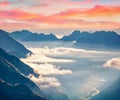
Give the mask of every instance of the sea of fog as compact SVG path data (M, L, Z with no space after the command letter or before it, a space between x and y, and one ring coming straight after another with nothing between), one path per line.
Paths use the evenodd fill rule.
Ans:
M112 50L108 51L104 50L99 51L98 49L94 50L88 49L76 48L72 48L73 42L51 42L47 41L49 42L22 42L26 47L34 53L34 55L21 60L23 61L32 67L40 76L37 78L31 75L30 78L32 80L41 88L44 89L52 87L54 87L59 91L65 94L72 100L88 100L93 96L97 94L109 86L116 80L117 80L120 75L120 52Z

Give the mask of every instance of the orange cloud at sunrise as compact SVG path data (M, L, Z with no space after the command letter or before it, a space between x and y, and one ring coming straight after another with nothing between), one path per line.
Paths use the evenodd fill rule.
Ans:
M5 2L0 2L0 6L6 6L10 5L10 2L4 1Z
M21 2L18 8L16 5L15 2L0 2L0 6L2 8L0 11L0 28L5 29L12 31L16 30L17 29L28 29L32 30L51 29L96 29L111 29L120 28L120 6L112 5L100 5L94 4L95 1L98 2L99 0L84 0L86 1L80 0L63 0L62 2L66 4L71 5L71 8L64 8L63 6L64 9L58 5L58 7L52 5L55 4L57 5L58 0L49 0L49 2L44 2L42 1L37 3L29 2L29 4L25 2L26 0L21 0L22 3L24 1L24 5L23 8L20 8L22 4L23 5ZM40 11L42 10L47 10L45 9L50 9L50 14L46 14L49 12L43 13ZM87 6L89 7L82 7L84 6L78 7L78 5L82 4ZM35 9L38 11L36 12L27 9ZM3 7L2 6L2 5L6 5L6 7ZM52 11L54 7L55 11ZM56 12L57 8L59 10ZM75 5L77 6L75 9ZM15 28L12 27L16 26L15 27ZM37 8L34 7L36 6ZM12 4L12 8L11 6Z

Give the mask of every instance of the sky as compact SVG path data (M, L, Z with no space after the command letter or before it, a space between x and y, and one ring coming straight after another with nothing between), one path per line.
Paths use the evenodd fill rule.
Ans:
M76 30L74 29L81 30L94 30L115 29L120 28L120 0L0 0L0 28L5 30L10 31L21 30L26 29L30 30L34 32L49 31L57 32L59 34L63 34L60 32L66 32L70 30Z

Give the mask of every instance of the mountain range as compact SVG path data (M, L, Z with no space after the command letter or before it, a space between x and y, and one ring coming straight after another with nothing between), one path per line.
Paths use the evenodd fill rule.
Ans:
M87 32L83 31L85 32L81 32L78 30L73 31L72 33L66 36L64 36L60 39L59 39L53 34L49 34L47 35L43 33L39 34L37 33L33 33L29 31L25 30L21 30L23 31L17 31L10 33L10 36L17 40L22 41L74 41L76 42L72 45L75 47L84 47L84 46L93 48L94 47L98 47L113 48L120 48L120 34L119 36L116 32L112 31L96 31L91 33L86 31Z
M91 33L87 32L73 31L75 32L71 32L73 33L67 36L65 36L60 40L67 41L75 41L76 43L75 42L74 46L78 47L82 46L81 47L83 46L90 47L92 48L93 47L97 47L101 46L99 47L114 48L120 48L120 34L119 36L116 32L110 31L98 31Z
M13 32L9 35L12 35L10 36L17 40L22 41L54 41L58 40L56 36L51 33L52 34L46 34L42 33L38 34L39 33L33 33L27 30L23 30L21 31L17 31Z
M33 53L27 49L20 43L11 37L8 32L1 30L0 31L0 48L2 48L8 52L8 53L16 56L20 58L23 58L27 56L27 55L31 55Z

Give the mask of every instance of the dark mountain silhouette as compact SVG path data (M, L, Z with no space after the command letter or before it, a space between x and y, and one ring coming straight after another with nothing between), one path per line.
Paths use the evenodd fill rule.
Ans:
M24 71L23 74L20 69L19 71L19 67L16 65L13 64L15 63L11 63L8 59L8 57L6 60L6 56L7 54L4 50L0 49L0 52L2 52L2 56L0 53L0 100L20 100L18 99L14 99L16 98L24 98L25 99L24 100L28 97L32 97L31 98L30 100L34 100L34 98L36 98L35 100L47 100L42 97L46 97L46 95L29 79L24 75ZM8 98L6 99L1 99L6 97L8 96ZM7 93L3 95L2 93L4 92ZM25 98L23 96L26 95ZM5 57L3 56L4 54L5 56ZM11 99L9 97L10 95ZM18 93L16 94L13 93ZM27 94L28 93L30 94ZM14 95L11 95L12 94ZM38 98L40 99L37 99Z
M8 52L10 54L12 54L18 57L22 57L22 58L27 56L27 54L31 54L31 51L27 50L24 46L15 40L11 37L10 37L8 33L2 30L0 30L0 48L2 48Z
M77 41L80 40L81 33L79 32L81 31L75 30L77 31L73 31L72 34L71 34L67 36L63 36L65 37L61 38L61 40L66 41L75 41L73 40Z
M0 48L0 56L7 60L9 62L13 65L23 74L27 76L31 74L36 75L34 76L38 76L33 70L32 68L31 68L20 60L16 57L11 55L10 55L4 51L4 50Z
M120 34L119 36L116 32L110 31L97 31L93 33L85 32L81 32L80 34L80 31L74 31L73 33L67 36L65 36L60 40L67 41L75 41L77 42L73 45L78 46L84 46L82 45L86 46L84 45L88 46L89 44L89 47L99 46L110 47L120 48Z
M29 31L25 30L21 30L23 31L16 31L10 34L14 39L22 41L55 41L59 40L66 41L75 41L77 42L73 45L77 47L81 46L94 47L100 47L100 46L108 48L120 48L120 34L119 36L116 32L110 31L97 31L92 33L88 32L81 32L78 30L73 31L72 34L71 34L67 36L65 36L60 39L58 39L55 35L51 34L46 35L42 33L41 34L33 33Z
M100 93L92 98L91 100L120 100L120 79L119 79L110 86L106 89L104 90Z
M23 30L21 31L15 31L11 33L10 32L10 36L17 40L22 40L27 37L29 37L29 35L33 34L33 33L27 30Z
M21 84L11 85L11 84L4 81L5 80L0 80L0 100L45 100L45 99L32 92L28 87L23 84Z
M48 34L40 33L42 34L34 33L33 33L27 30L23 30L21 31L17 31L13 32L9 35L12 35L10 36L17 40L22 41L54 41L58 40L56 36L51 33L52 34Z

